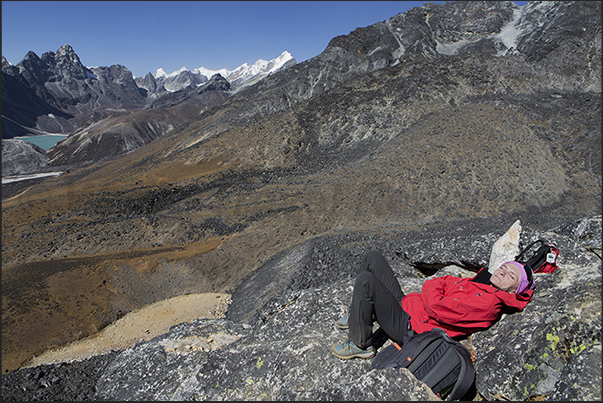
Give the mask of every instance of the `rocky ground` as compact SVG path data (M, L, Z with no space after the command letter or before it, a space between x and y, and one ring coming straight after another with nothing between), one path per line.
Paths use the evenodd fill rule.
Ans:
M317 238L279 254L246 278L234 292L224 320L201 319L174 326L164 333L121 350L79 361L23 368L3 376L3 397L8 400L254 400L438 400L436 396L406 371L370 371L370 360L341 361L330 354L330 345L345 339L345 333L335 327L333 322L347 311L355 269L362 253L371 247L384 251L406 293L418 291L425 279L433 275L471 276L473 272L468 269L487 260L495 240L502 235L502 231L483 232L483 226L475 222L417 233L413 231L385 234L347 233ZM523 225L520 244L542 236L555 243L561 250L558 270L553 274L537 275L537 288L533 299L524 312L506 316L492 328L463 340L464 345L476 351L476 383L466 400L597 400L601 398L600 350L601 270L601 216L572 221L545 231ZM388 339L377 337L378 348Z
M211 292L231 293L246 275L282 251L318 236L347 231L379 232L448 227L472 219L493 230L509 220L520 219L543 228L599 210L601 193L596 174L585 171L568 172L558 157L568 150L556 150L529 128L522 132L523 145L516 149L512 139L518 122L526 120L515 111L487 106L474 106L441 111L433 114L382 145L367 142L342 153L326 153L297 170L289 168L252 169L250 153L257 153L252 144L265 129L247 132L247 138L237 132L209 141L204 146L223 150L213 158L186 165L178 158L154 162L154 169L135 167L166 145L160 141L114 162L84 168L39 184L17 197L3 199L3 306L11 308L3 310L3 372L17 369L34 355L92 335L129 312L178 295ZM282 162L274 146L267 146L265 164L288 164L286 153ZM235 150L229 146L233 135L243 142ZM289 119L287 114L268 126L275 128ZM530 151L530 159L522 155L532 144L539 144L539 149ZM41 332L30 332L34 324ZM321 169L326 163L335 169ZM348 157L354 164L342 163ZM302 129L296 123L294 133Z
M128 314L91 337L77 341L59 349L49 350L29 361L23 368L31 368L20 372L13 372L18 378L2 383L2 395L5 400L94 400L95 383L109 358L138 342L149 340L168 331L170 327L202 318L223 318L231 297L226 294L211 293L186 295L165 300ZM57 379L68 377L68 385L55 386Z
M32 143L17 139L2 139L2 176L5 177L41 172L48 165L48 156L44 155L46 151Z

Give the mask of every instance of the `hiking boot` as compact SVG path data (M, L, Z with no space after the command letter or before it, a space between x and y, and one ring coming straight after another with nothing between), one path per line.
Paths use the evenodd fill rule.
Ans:
M336 326L341 329L348 329L349 315L349 313L348 313L338 320L335 323Z
M370 346L366 349L362 349L358 347L351 341L348 341L343 343L337 344L332 346L332 351L334 355L341 359L345 359L358 358L367 359L372 358L375 354L374 347Z

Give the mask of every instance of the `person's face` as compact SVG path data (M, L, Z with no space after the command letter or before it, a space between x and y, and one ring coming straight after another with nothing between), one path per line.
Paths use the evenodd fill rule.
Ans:
M515 265L511 263L508 263L495 270L490 279L490 282L496 287L504 291L512 293L516 291L519 284L520 278L520 269Z

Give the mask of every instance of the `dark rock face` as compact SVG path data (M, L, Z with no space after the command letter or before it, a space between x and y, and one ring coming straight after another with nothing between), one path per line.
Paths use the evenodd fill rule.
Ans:
M481 233L482 224L477 223L471 228L475 235L465 235L469 229L419 232L403 232L387 237L348 233L327 237L319 237L280 254L246 278L235 292L225 320L197 320L172 327L168 333L111 355L94 357L84 361L22 369L3 376L4 393L7 398L21 399L70 397L75 400L88 397L105 400L439 400L429 389L406 370L370 370L370 360L339 360L330 353L330 346L346 339L346 332L334 327L334 321L346 312L350 301L354 275L362 253L371 248L381 250L389 260L405 293L420 291L426 276L417 270L418 262L445 265L433 275L473 276L474 272L456 265L445 266L446 254L455 255L458 261L478 263L487 259L493 243L502 231ZM559 268L554 274L536 274L537 287L532 301L523 312L505 316L491 328L461 341L476 352L476 386L468 400L480 395L487 400L522 400L545 396L570 400L600 399L601 294L601 259L585 248L601 246L601 216L577 220L543 232L527 227L522 231L520 243L524 245L536 238L545 237L561 249ZM75 395L68 386L86 380ZM89 372L94 368L94 374L83 376L74 370ZM389 342L385 336L377 338L380 345Z
M206 84L199 87L195 86L186 87L180 90L165 95L150 104L150 108L155 109L164 108L177 105L183 102L209 91L225 92L229 91L231 87L229 82L219 74L215 74Z
M165 88L158 84L155 79L151 73L147 73L144 77L139 77L135 79L136 84L137 82L138 87L147 91L147 95L166 91Z
M65 44L55 52L45 52L40 59L34 52L29 52L17 66L3 67L3 75L15 76L21 86L34 93L37 98L32 104L29 97L6 97L3 89L3 106L8 105L10 111L15 110L21 112L7 115L3 114L3 123L5 120L19 123L36 122L30 127L34 133L38 131L43 132L68 133L79 126L66 119L92 111L99 106L106 108L138 108L145 104L145 96L136 85L130 71L121 65L88 69L84 66L71 46ZM3 130L3 138L10 138L18 134ZM13 93L17 90L16 83L10 83L9 91ZM19 114L24 114L27 120L23 122ZM48 113L58 109L59 113Z
M178 73L177 75L169 77L160 77L156 78L149 73L145 77L140 79L135 79L140 88L145 88L151 96L159 97L166 94L169 91L179 91L188 88L194 88L209 81L206 77L200 74L193 74L190 70L185 70Z
M29 134L32 132L27 128L35 128L38 120L45 120L45 128L48 132L59 133L66 129L69 130L73 127L68 120L74 117L72 115L52 106L39 96L19 72L19 67L11 65L7 63L3 63L2 72L2 127L3 139Z
M554 393L549 396L549 400L559 401L582 400L595 400L600 399L601 393L601 386L596 382L601 377L600 364L602 359L601 350L601 345L597 343L588 346L578 354L574 356L564 369L556 386Z
M24 175L28 174L41 172L48 164L48 158L45 151L41 148L32 143L16 139L2 139L2 176Z

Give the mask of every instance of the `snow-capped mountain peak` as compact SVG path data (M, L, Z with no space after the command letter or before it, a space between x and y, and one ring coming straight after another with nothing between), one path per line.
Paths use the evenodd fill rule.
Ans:
M157 79L161 77L168 78L175 77L179 75L179 74L189 70L184 66L178 70L168 74L161 68L157 69L157 70L154 76Z
M157 79L161 77L166 77L167 75L167 74L162 68L158 68L155 73L154 78Z
M187 68L183 66L178 70L167 75L168 79L170 77L174 77L179 75L179 74L183 72L188 71L188 69Z
M284 51L280 56L273 60L275 64L274 68L278 70L288 62L291 60L294 60L292 55L288 52Z

